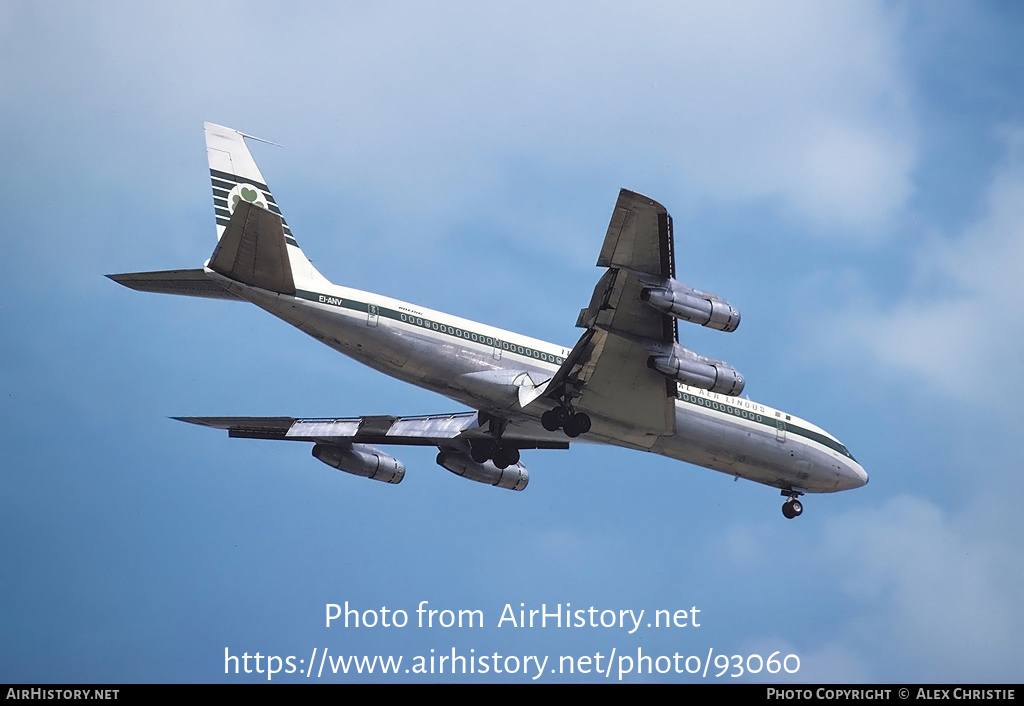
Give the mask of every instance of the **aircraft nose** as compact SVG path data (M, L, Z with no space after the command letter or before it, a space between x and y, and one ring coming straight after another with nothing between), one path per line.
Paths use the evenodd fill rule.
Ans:
M869 480L868 475L861 465L853 461L849 461L846 466L843 473L846 489L851 489L861 487L867 484Z

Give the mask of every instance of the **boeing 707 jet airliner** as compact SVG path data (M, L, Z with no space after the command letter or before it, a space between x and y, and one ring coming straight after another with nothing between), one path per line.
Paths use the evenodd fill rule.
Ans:
M417 445L438 447L437 464L464 478L513 490L524 490L530 477L519 456L523 449L567 449L573 439L648 451L777 488L786 498L782 512L788 519L802 514L801 494L834 492L864 486L868 475L841 442L815 425L740 396L745 381L731 365L697 354L678 343L677 322L684 321L731 333L739 325L740 313L720 297L694 289L676 280L671 217L660 203L628 190L620 191L596 266L605 269L576 325L584 331L571 349L329 282L303 254L248 149L242 132L207 122L205 131L216 218L218 243L203 268L109 275L114 281L136 290L251 302L338 351L388 375L437 392L474 410L418 417L372 416L330 419L299 419L288 417L182 417L182 421L227 430L231 437L313 442L312 455L339 471L396 484L404 478L405 465L377 445Z

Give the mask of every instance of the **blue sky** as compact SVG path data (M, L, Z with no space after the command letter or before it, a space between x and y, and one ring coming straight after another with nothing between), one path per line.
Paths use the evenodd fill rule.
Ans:
M541 4L188 4L6 2L0 8L0 239L1 479L0 682L260 681L265 675L224 675L224 652L309 657L315 647L334 655L529 654L772 654L799 655L798 681L1022 681L1024 573L1021 459L1024 229L1024 16L1009 3ZM252 150L306 254L332 280L569 346L600 270L593 266L620 186L665 203L674 217L679 279L737 304L744 323L734 335L681 326L683 343L742 370L750 397L810 420L840 437L869 472L871 485L846 494L808 497L800 520L784 521L775 490L655 456L580 445L563 452L524 452L531 487L518 494L464 481L436 466L430 449L401 450L408 477L396 487L347 476L313 460L306 445L241 440L168 420L177 415L339 416L444 412L459 406L361 367L249 305L134 293L101 277L105 273L199 266L213 249L214 228L202 134L205 119L284 144ZM616 610L701 609L699 629L498 628L503 607L523 604ZM347 602L362 609L480 609L484 628L325 628L324 604ZM532 681L523 673L464 677L466 681Z

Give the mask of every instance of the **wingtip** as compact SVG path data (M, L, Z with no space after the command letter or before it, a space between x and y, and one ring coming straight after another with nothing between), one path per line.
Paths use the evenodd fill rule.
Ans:
M130 276L126 273L118 273L114 274L105 274L104 276L110 280L122 286L132 289Z

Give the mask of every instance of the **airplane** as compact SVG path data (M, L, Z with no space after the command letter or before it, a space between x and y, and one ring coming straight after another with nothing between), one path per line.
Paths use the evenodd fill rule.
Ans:
M203 268L107 275L117 283L141 291L251 302L336 350L388 375L443 395L473 410L425 416L369 416L329 419L278 417L175 417L180 421L225 430L230 437L313 442L312 456L337 470L388 483L400 483L406 465L376 447L380 445L436 446L439 466L467 479L517 491L525 489L530 477L519 456L524 449L566 449L576 440L651 452L777 488L785 498L782 514L790 520L802 514L802 494L835 492L861 487L869 481L864 469L835 437L805 420L743 397L744 378L728 363L699 355L677 342L679 320L730 333L739 325L740 313L723 299L676 281L672 220L664 206L643 195L621 189L596 265L605 269L575 325L584 331L571 349L382 296L335 285L320 274L300 248L246 145L246 138L258 139L222 125L204 124L216 219L217 244Z

